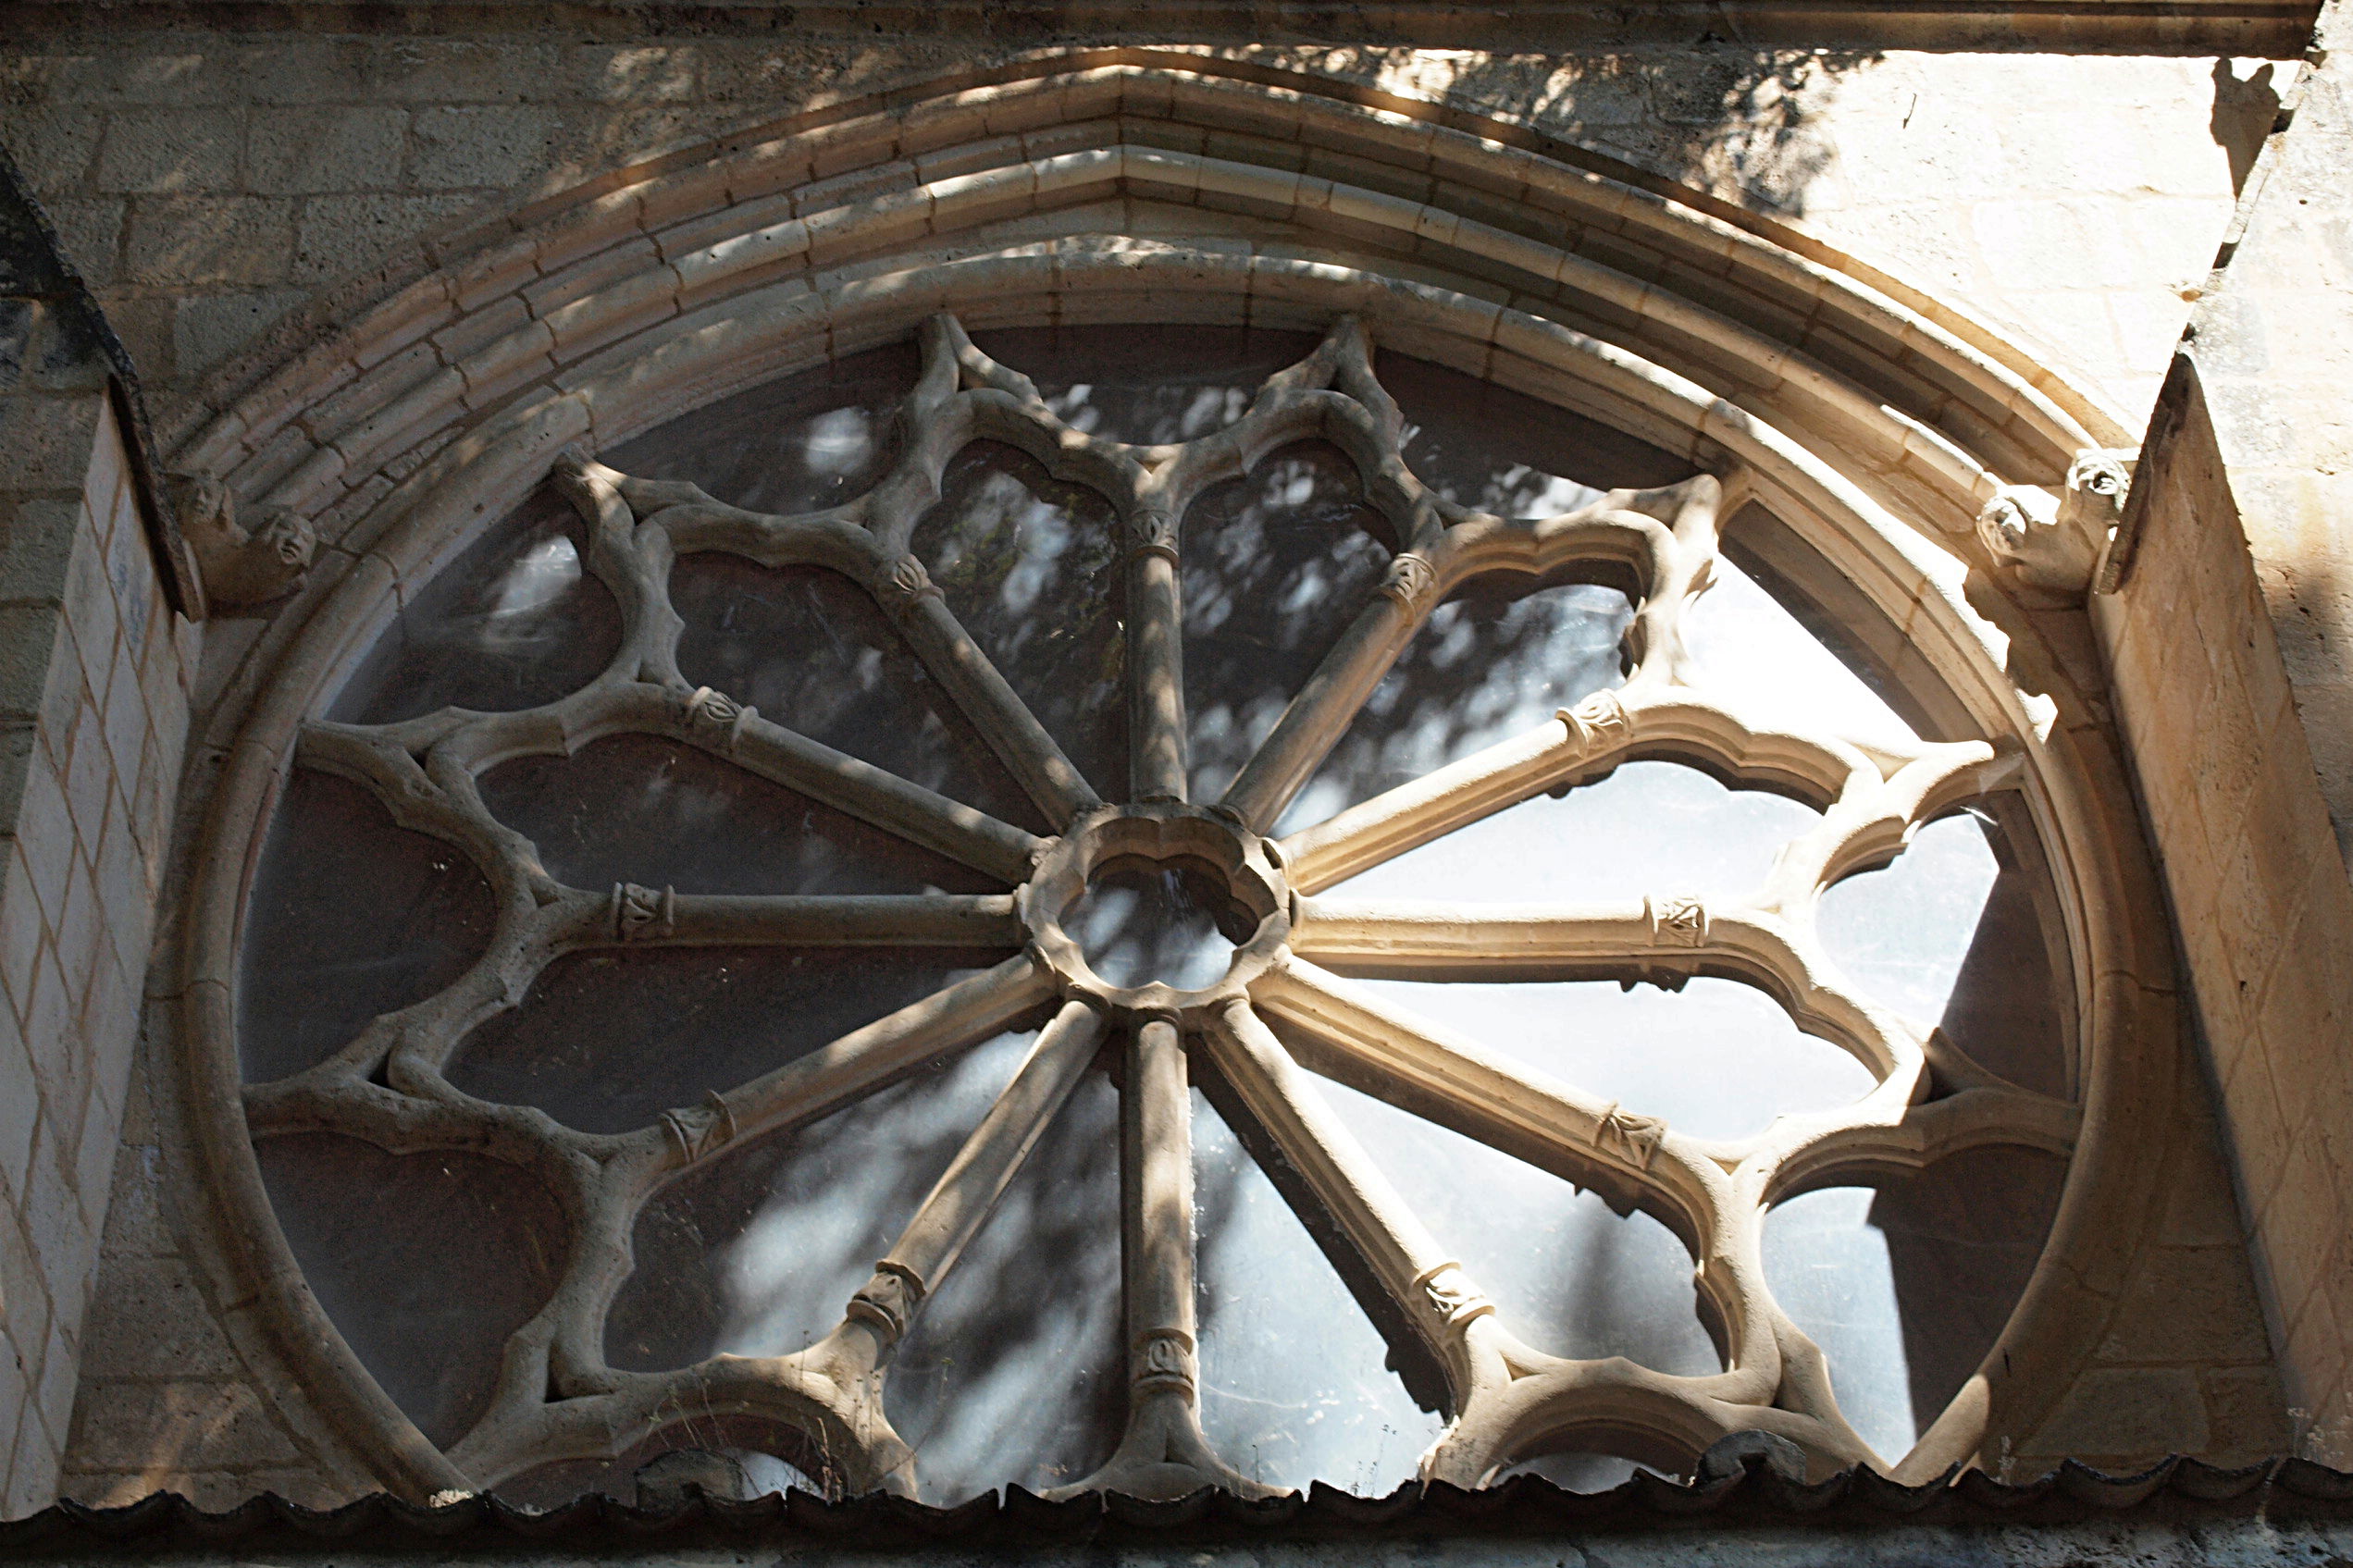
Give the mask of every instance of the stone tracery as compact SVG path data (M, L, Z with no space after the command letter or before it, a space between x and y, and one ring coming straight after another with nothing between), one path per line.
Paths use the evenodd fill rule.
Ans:
M448 710L390 726L306 725L301 759L365 784L402 822L457 844L491 879L502 913L490 950L456 986L378 1025L312 1071L246 1092L256 1134L333 1128L395 1148L477 1147L539 1170L566 1199L577 1229L563 1287L511 1343L496 1402L450 1458L485 1482L548 1460L614 1452L685 1401L799 1426L850 1488L910 1486L910 1454L882 1413L887 1358L1116 1025L1128 1031L1126 1111L1147 1154L1127 1190L1130 1429L1098 1484L1159 1496L1243 1480L1211 1452L1196 1424L1184 1029L1340 1222L1374 1277L1446 1368L1454 1419L1424 1473L1467 1485L1579 1430L1624 1430L1687 1457L1724 1432L1765 1426L1832 1465L1872 1456L1839 1414L1819 1354L1773 1303L1757 1256L1762 1216L1774 1201L1840 1167L1912 1167L1987 1142L2067 1150L2074 1108L1975 1073L1957 1093L1928 1101L1928 1041L1840 982L1812 934L1813 902L1825 886L1896 851L1915 826L1994 784L2010 759L1988 742L1922 746L1907 755L1752 722L1694 684L1677 623L1708 581L1723 485L1705 476L1532 523L1469 513L1422 488L1400 456L1401 415L1374 377L1364 331L1345 319L1224 430L1181 445L1139 448L1078 433L1049 412L1027 378L978 352L952 316L928 322L903 459L868 495L824 512L772 518L567 455L555 474L589 526L587 563L623 605L623 650L592 685L546 707L496 715ZM626 1271L629 1219L667 1176L739 1139L845 1106L921 1060L975 1043L1042 1006L1057 1008L1025 1062L826 1340L786 1358L723 1358L671 1374L615 1372L600 1352L602 1312ZM440 1074L466 1028L513 1001L562 952L618 942L990 945L1022 956L847 1035L811 1056L633 1133L594 1136L459 1093ZM1531 1350L1365 1159L1269 1019L1388 1081L1539 1144L1683 1235L1726 1341L1728 1371L1674 1377L1624 1362L1565 1362ZM682 740L1007 882L1014 895L735 896L562 887L482 803L474 778L499 761L632 731ZM1348 984L1348 974L1452 978L1504 967L1680 982L1701 971L1748 980L1872 1068L1879 1087L1842 1114L1789 1118L1739 1144L1706 1143L1512 1063ZM1282 444L1319 437L1346 451L1402 545L1381 586L1220 801L1187 808L1176 523L1193 496ZM1111 498L1128 524L1131 795L1139 806L1108 809L957 622L908 542L949 457L977 438L1003 439ZM679 673L666 574L676 556L703 549L839 572L872 594L1060 836L1045 840L788 731ZM1482 907L1322 897L1347 876L1517 802L1653 753L1702 757L1731 772L1770 776L1828 808L1820 827L1786 846L1764 888L1737 905L1661 893L1629 907ZM1543 575L1591 559L1630 567L1642 585L1630 678L1542 726L1277 841L1264 837L1431 607L1477 571ZM1057 860L1090 836L1179 826L1264 909L1224 981L1201 992L1108 988L1055 941L1062 906L1040 897ZM1974 1435L1945 1429L1940 1443L1962 1458Z

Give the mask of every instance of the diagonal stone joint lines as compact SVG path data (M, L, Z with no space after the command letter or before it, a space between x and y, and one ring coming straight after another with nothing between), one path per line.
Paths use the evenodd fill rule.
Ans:
M1078 431L1054 415L1028 377L982 353L952 315L925 322L899 461L869 492L834 509L782 517L729 507L688 484L638 479L568 451L550 475L584 520L587 565L620 603L624 642L603 674L558 701L519 712L442 711L393 724L305 723L296 759L366 787L401 825L448 841L483 870L499 906L489 946L464 976L299 1075L243 1091L254 1137L328 1129L398 1152L465 1147L531 1169L559 1196L574 1231L555 1293L509 1340L491 1406L447 1458L479 1487L555 1460L613 1457L685 1414L754 1416L799 1430L840 1491L915 1491L920 1462L885 1414L891 1355L1040 1136L1105 1048L1125 1052L1121 1112L1140 1158L1122 1179L1130 1421L1106 1468L1076 1486L1174 1498L1210 1484L1263 1495L1214 1451L1199 1423L1188 1076L1220 1075L1446 1371L1449 1425L1421 1463L1425 1477L1477 1487L1514 1462L1599 1434L1686 1464L1723 1434L1761 1427L1796 1442L1818 1469L1899 1459L1873 1453L1839 1413L1822 1355L1775 1302L1762 1267L1763 1216L1775 1202L1844 1171L1906 1170L1987 1142L2070 1151L2078 1112L1973 1068L1936 1098L1928 1058L1952 1049L1870 1001L1836 972L1814 929L1823 889L1899 853L1919 825L2001 784L2016 756L1986 741L1919 745L1905 753L1782 728L1709 694L1682 641L1681 612L1709 584L1725 486L1708 475L1538 521L1469 512L1423 487L1401 457L1405 419L1377 379L1366 328L1344 317L1225 428L1182 445L1133 446ZM718 1357L666 1374L617 1371L602 1356L604 1314L628 1274L634 1219L663 1182L759 1135L813 1122L936 1058L1046 1017L1020 1068L825 1339L788 1356ZM996 947L1004 961L753 1080L625 1134L592 1134L458 1092L443 1074L467 1031L520 1001L557 956L622 943ZM1726 1369L1698 1377L1538 1352L1400 1197L1325 1102L1312 1073L1333 1067L1408 1104L1431 1103L1665 1222L1688 1246ZM489 767L624 733L668 737L999 879L1001 895L716 896L631 884L574 889L549 875L533 843L492 817L475 783ZM1537 972L1681 982L1702 973L1752 983L1875 1074L1876 1089L1839 1111L1786 1116L1750 1140L1710 1143L1502 1056L1351 983L1351 977L1462 978ZM1193 499L1282 446L1315 438L1340 448L1397 545L1389 572L1219 801L1189 801L1179 575L1183 516ZM1106 805L960 623L910 545L951 457L975 439L1006 441L1113 503L1127 576L1131 804ZM829 747L680 674L668 574L676 557L703 549L839 573L869 593L1056 831L1045 839ZM1744 900L1702 900L1667 889L1623 906L1475 905L1331 895L1356 874L1495 812L1646 756L1682 759L1804 796L1825 811ZM1495 571L1542 578L1598 561L1639 583L1626 680L1540 726L1276 841L1266 836L1433 608L1467 578ZM1182 854L1224 869L1257 927L1221 982L1190 992L1102 983L1059 924L1096 858ZM1983 1422L1938 1421L1907 1468L1967 1458Z

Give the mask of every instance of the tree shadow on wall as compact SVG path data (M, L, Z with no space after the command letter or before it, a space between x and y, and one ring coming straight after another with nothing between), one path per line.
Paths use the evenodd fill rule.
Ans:
M1835 162L1836 150L1822 123L1845 77L1885 57L1879 50L1758 50L1708 32L1691 48L1559 56L1426 54L1400 48L1344 47L1281 52L1294 68L1441 101L1578 143L1756 210L1791 218L1805 214L1809 191Z

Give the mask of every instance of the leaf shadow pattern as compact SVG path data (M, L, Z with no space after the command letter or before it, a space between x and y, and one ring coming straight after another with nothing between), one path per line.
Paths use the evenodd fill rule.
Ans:
M1630 48L1563 56L1463 51L1440 54L1381 46L1291 47L1278 52L1297 68L1434 97L1474 115L1517 123L1618 158L1641 169L1777 216L1802 217L1815 186L1835 168L1838 154L1824 121L1844 81L1887 57L1882 50L1764 48L1745 44L1728 20L1724 31L1706 30L1687 48Z
M1370 596L1398 544L1385 521L1364 502L1356 466L1337 448L1319 441L1282 447L1243 475L1207 489L1185 514L1180 577L1184 607L1184 649L1194 798L1214 799L1268 735L1290 701Z

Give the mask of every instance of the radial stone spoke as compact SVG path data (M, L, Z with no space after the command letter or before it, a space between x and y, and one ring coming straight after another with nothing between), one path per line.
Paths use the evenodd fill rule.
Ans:
M985 738L1026 792L1057 829L1102 802L1054 740L934 590L918 594L901 611L898 622L922 661Z
M1267 833L1327 755L1416 631L1419 619L1402 594L1384 591L1352 624L1285 710L1277 724L1229 786L1221 803L1234 810L1254 832Z
M1134 799L1182 801L1186 799L1188 762L1186 738L1187 716L1183 685L1182 603L1172 526L1156 513L1143 513L1131 527L1137 539L1128 568L1129 714L1132 789Z
M724 752L749 770L891 833L1012 883L1025 879L1038 840L1022 830L763 719L747 709L727 739Z
M1003 1030L1050 996L1048 977L1026 957L1016 957L849 1033L720 1097L725 1121L740 1138L786 1123L814 1120L880 1088L934 1056L972 1045Z
M1190 1094L1184 1054L1176 1026L1154 1019L1138 1026L1129 1043L1122 1105L1122 1253L1129 1388L1128 1421L1120 1448L1101 1471L1064 1491L1101 1490L1155 1499L1175 1499L1215 1485L1248 1496L1270 1496L1270 1489L1240 1476L1214 1454L1199 1426L1195 1303L1195 1260Z
M1302 893L1315 894L1394 857L1518 803L1549 787L1591 750L1584 728L1567 715L1379 795L1281 841L1291 883Z
M848 1315L876 1329L881 1355L896 1343L986 1218L1049 1123L1062 1107L1095 1057L1102 1031L1101 1017L1084 1003L1067 1002L1043 1031L1017 1073L923 1203L917 1214L850 1303Z
M1442 1358L1457 1410L1468 1399L1473 1377L1462 1328L1486 1303L1331 1108L1308 1075L1245 1000L1230 1002L1212 1020L1207 1034L1212 1057L1233 1090L1346 1236L1384 1290Z
M1602 906L1520 905L1406 899L1354 900L1303 898L1294 920L1293 952L1346 973L1423 980L1459 979L1487 974L1521 975L1645 955L1657 945L1661 915L1650 900ZM1677 948L1687 957L1698 944Z
M1010 895L684 895L624 883L614 889L607 918L613 941L645 946L747 945L860 946L885 945L1020 948L1025 937Z
M1500 1147L1558 1154L1587 1168L1601 1167L1696 1214L1708 1201L1687 1181L1679 1163L1656 1157L1668 1134L1664 1124L1600 1101L1546 1075L1527 1069L1404 1009L1384 1004L1303 961L1294 960L1261 985L1257 1003L1350 1064L1358 1074L1394 1085L1411 1097L1436 1101L1459 1112L1468 1132Z

